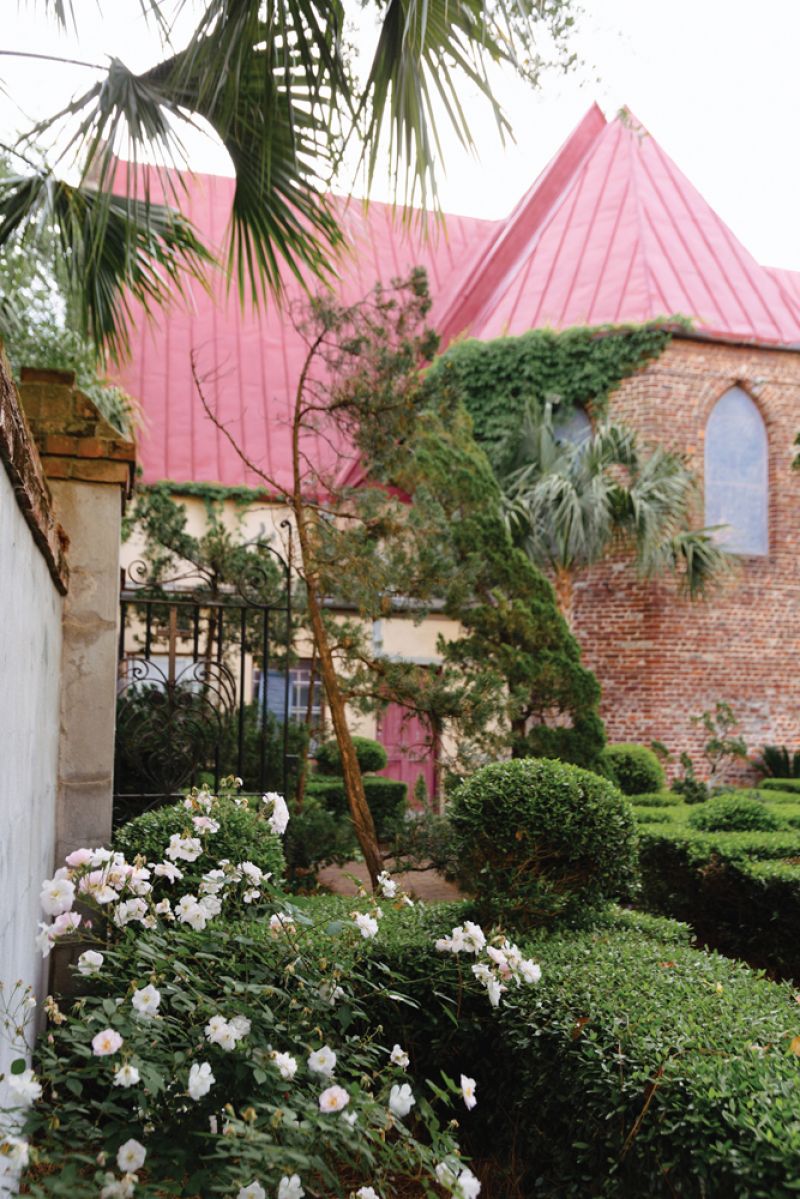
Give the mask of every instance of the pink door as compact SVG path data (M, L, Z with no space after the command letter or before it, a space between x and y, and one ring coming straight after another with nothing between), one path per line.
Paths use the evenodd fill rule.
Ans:
M414 714L397 704L391 704L378 719L377 737L388 753L388 764L381 774L408 783L408 801L413 804L413 789L419 775L423 774L429 797L433 799L435 792L436 755L427 726Z

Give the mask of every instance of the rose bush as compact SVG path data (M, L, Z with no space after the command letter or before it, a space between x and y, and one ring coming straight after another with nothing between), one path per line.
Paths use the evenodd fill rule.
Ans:
M390 971L378 989L373 970L359 974L359 954L369 950L373 967L384 903L409 904L389 876L382 876L380 899L360 899L346 918L318 921L289 900L254 862L217 859L213 845L220 828L218 800L197 792L185 800L192 828L170 833L161 855L125 857L119 850L88 848L74 852L42 889L42 905L51 922L43 923L38 940L44 956L63 943L83 949L74 962L77 995L45 1004L49 1025L38 1043L34 1071L20 1058L11 1069L12 1103L0 1133L0 1164L8 1177L21 1178L28 1194L39 1196L224 1196L247 1199L390 1195L398 1180L411 1181L420 1195L477 1196L481 1185L461 1158L450 1128L439 1122L453 1100L475 1105L474 1083L466 1075L426 1089L407 1080L404 1047L380 1036L369 1016L372 997L395 1005L403 1000ZM523 968L513 948L472 926L468 937L487 957L484 973L475 968L472 986L492 993L487 976L521 981ZM262 820L281 833L288 817L277 796L263 804ZM192 865L194 891L184 890L183 864Z

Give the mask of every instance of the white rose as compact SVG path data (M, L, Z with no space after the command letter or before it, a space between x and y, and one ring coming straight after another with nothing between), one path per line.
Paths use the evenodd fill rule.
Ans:
M136 990L133 995L131 1001L134 1008L141 1016L148 1018L156 1014L161 1001L161 994L151 983L145 987Z
M349 1102L349 1096L346 1090L340 1086L336 1085L332 1085L320 1094L319 1099L319 1107L321 1112L334 1113L341 1111Z
M113 1085L123 1087L128 1087L137 1084L140 1080L140 1075L138 1069L131 1065L126 1063L119 1068L114 1075L113 1080Z
M45 880L40 895L40 899L43 911L48 915L57 916L69 911L72 907L75 895L75 887L71 880L55 877L50 880Z
M336 1054L329 1046L325 1045L320 1049L313 1052L309 1055L308 1062L309 1069L313 1072L329 1077L333 1075L335 1068L337 1059Z
M92 950L87 950L78 957L77 964L77 970L81 975L89 977L98 974L103 964L104 958L102 953Z
M23 1104L27 1106L32 1105L42 1095L42 1087L37 1081L33 1070L29 1068L18 1074L7 1074L7 1083L16 1098Z
M401 1085L396 1084L392 1086L389 1099L389 1107L393 1114L403 1119L408 1113L416 1102L409 1084L406 1083Z
M131 1138L120 1147L117 1154L117 1163L120 1170L124 1173L131 1173L137 1171L144 1164L146 1157L146 1151L143 1145L136 1140Z
M187 1090L190 1097L196 1101L205 1096L209 1091L216 1080L208 1062L193 1064L190 1070Z
M277 1067L282 1078L286 1080L293 1079L297 1071L297 1062L295 1058L288 1053L280 1052L274 1052L273 1059Z

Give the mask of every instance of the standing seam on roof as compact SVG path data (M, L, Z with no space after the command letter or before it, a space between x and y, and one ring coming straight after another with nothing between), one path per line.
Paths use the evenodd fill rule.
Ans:
M619 323L621 319L621 315L631 275L639 252L640 246L638 234L633 243L633 247L624 279L614 317L613 323Z
M648 218L648 222L662 254L685 296L688 310L685 315L691 315L708 328L712 329L711 319L719 322L719 333L730 329L730 323L724 314L706 275L699 261L674 216L670 207L647 165L643 161L642 169L671 226L689 261L693 265L696 277L705 293L707 306L710 312L716 312L716 318L707 319L701 315L702 309L697 297L691 296L680 275L676 263L656 230L652 220ZM716 257L701 227L676 181L667 169L667 174L691 219L698 236L714 258L723 274L726 283L744 319L752 325L752 320L740 302L730 280Z
M677 287L676 294L680 290L684 301L675 305L675 296L669 297L657 273L652 272L652 281L660 299L659 312L663 315L672 315L679 314L696 321L703 322L704 318L700 315L695 298L690 295L674 262L667 254L662 240L649 212L645 211L644 217L647 228L666 261ZM710 296L701 273L700 285ZM690 260L694 261L689 253Z
M630 179L627 178L617 209L611 233L608 239L602 263L598 271L594 289L587 310L587 324L592 325L593 314L597 299L619 230L621 220L631 186Z
M582 245L575 259L575 263L568 288L561 309L558 324L562 326L573 296L588 244L594 230L598 212L602 201L605 197L609 176L619 148L619 137L611 147L609 160L604 172L601 186L597 188L596 194L590 217L587 223ZM586 175L588 178L588 163ZM580 323L585 323L587 317ZM570 324L575 323L570 319Z
M539 297L533 317L527 325L528 329L538 327L540 316L554 276L571 223L579 197L588 173L588 161L586 159L573 178L571 189L572 193L569 213L564 213L562 228L545 282L539 290ZM514 318L537 254L545 234L553 227L556 217L561 215L568 199L564 196L561 203L556 205L539 227L535 248L529 259L524 278L521 282L509 321L509 328Z
M656 142L654 148L664 162L668 178L707 249L717 266L729 289L732 297L748 323L751 331L756 331L757 325L735 286L727 270L696 217L683 190L673 172L669 161L661 152ZM781 331L768 309L750 273L740 260L738 264L760 301L765 314L780 337ZM685 240L650 171L643 163L643 168L647 174L653 188L665 209L680 240L685 246ZM711 211L718 228L725 230L723 222ZM727 331L734 332L729 324L726 317ZM724 315L718 307L720 317ZM706 284L708 290L713 295L710 287Z
M651 287L650 270L645 247L642 203L640 193L638 165L639 157L634 151L633 137L638 135L631 131L627 141L630 163L630 174L633 184L633 191L634 209L638 234L637 239L637 246L641 246L643 263L643 274L647 300L647 314L653 313L653 297ZM623 298L625 293L630 275L630 265L623 291ZM620 133L622 128L620 123Z

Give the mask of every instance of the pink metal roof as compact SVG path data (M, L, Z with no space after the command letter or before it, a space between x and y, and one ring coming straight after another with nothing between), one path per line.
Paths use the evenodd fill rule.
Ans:
M544 326L558 328L642 321L675 314L690 318L697 333L715 338L779 345L800 345L800 302L796 291L781 284L774 273L759 265L650 135L628 112L607 124L596 108L590 111L494 241L513 242L516 250L498 270L492 245L472 271L470 295L482 299L462 315L456 302L447 314L445 328L451 336L458 329L482 340ZM557 175L561 186L533 213L549 176Z
M763 268L749 254L650 135L627 112L609 123L594 105L506 221L492 222L448 215L445 231L433 229L427 242L415 227L405 231L387 205L338 201L348 249L338 266L337 293L347 303L368 292L377 279L387 282L417 264L427 267L435 300L432 321L447 341L461 334L486 339L536 328L638 322L679 314L690 319L701 337L800 348L800 273ZM204 414L192 381L191 356L194 351L213 406L249 457L282 483L288 482L288 414L305 347L289 321L274 304L265 315L243 310L220 278L211 296L194 286L189 303L135 323L132 358L122 372L122 382L142 404L146 425L139 442L144 478L260 485ZM221 245L230 210L233 180L202 175L190 181L187 213L211 244ZM313 452L321 464L330 453L320 438ZM290 299L300 299L302 289L294 282L287 288Z
M273 302L265 313L241 308L235 290L228 292L220 275L209 296L200 286L191 286L189 304L178 303L149 319L140 309L131 334L132 354L119 373L122 384L141 402L145 425L139 437L139 454L145 480L195 481L264 487L258 476L244 467L236 453L205 415L192 379L191 362L193 352L210 404L251 460L282 485L290 483L289 416L305 348L286 313ZM494 222L450 215L443 231L432 222L427 240L414 225L405 230L389 206L373 202L366 211L360 202L340 203L340 215L348 249L338 264L338 296L347 304L367 294L378 279L387 283L419 264L427 268L433 296L441 293L469 255L494 231ZM233 179L201 175L192 179L185 212L211 245L222 245L233 194ZM336 465L323 439L317 438L313 456L320 465ZM287 286L287 301L301 300L303 291L294 279Z

